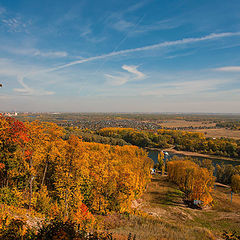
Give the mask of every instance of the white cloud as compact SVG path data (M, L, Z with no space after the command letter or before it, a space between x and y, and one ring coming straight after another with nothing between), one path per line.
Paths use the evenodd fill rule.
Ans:
M178 20L178 21L175 19L164 19L159 21L154 24L149 25L145 25L139 26L139 28L134 31L137 33L141 33L153 31L162 30L171 29L179 27L182 23Z
M128 83L129 77L127 76L116 76L109 74L108 74L103 75L106 77L108 85L109 84L115 86L119 86L125 84L127 81Z
M195 38L184 38L179 40L171 41L167 41L156 44L146 46L137 48L123 50L119 51L115 51L110 53L84 59L82 60L73 61L63 65L50 69L46 70L49 71L55 71L60 69L87 62L98 60L121 55L138 52L151 50L175 46L179 46L189 44L206 41L210 40L214 40L222 38L237 36L240 36L240 32L228 32L224 33L220 33L216 34L214 33L207 35L203 37Z
M191 55L195 53L195 51L193 51L189 52L180 54L182 53L179 54L171 55L164 57L167 59L172 59L180 57L183 57Z
M55 94L55 92L43 90L44 89L35 89L31 88L25 83L24 83L23 79L24 81L24 76L18 76L18 81L23 88L14 88L13 90L16 92L22 93L24 95L29 95L42 96L51 95Z
M121 73L120 72L120 76L116 76L109 74L105 74L106 80L107 78L107 83L114 86L119 86L131 81L142 80L146 77L146 75L138 70L138 66L130 65L124 65L123 64L122 69L126 71L131 74Z
M156 96L163 97L161 96L180 95L184 95L188 94L189 95L198 94L202 92L205 93L209 91L213 91L217 90L219 86L224 86L224 84L229 84L229 79L207 79L203 80L185 81L156 84L153 86L150 87L152 88L141 93L145 96L151 95L149 96ZM235 80L230 80L233 81Z
M225 66L227 67L215 68L214 70L218 71L227 72L240 72L240 66Z
M135 24L134 24L123 19L121 19L117 21L112 25L113 28L119 31L124 31L122 32L128 31L132 28L134 28Z
M85 25L83 29L81 29L81 34L79 34L83 37L88 36L86 35L92 34L92 32L91 25L86 25L86 27Z
M33 95L37 96L48 95L53 95L54 93L55 92L44 90L41 86L33 88L24 82L25 77L33 77L33 75L37 72L41 72L41 69L40 69L33 65L24 66L16 64L11 61L7 59L0 59L0 77L4 79L15 78L17 81L22 87L23 88L14 88L13 91L16 92L20 93L23 95ZM4 83L6 82L5 86L9 85L5 79ZM38 84L39 86L39 81Z
M135 79L141 79L145 78L145 74L141 72L138 70L137 71L138 66L130 65L123 65L122 68L123 69L129 72L130 73L134 74L136 76Z
M1 49L10 53L22 55L31 56L36 56L50 58L59 58L68 56L68 53L64 51L51 51L53 50L48 51L44 51L34 48L19 48L9 47L5 47Z
M7 17L1 20L3 25L6 27L8 32L15 32L13 33L22 32L28 32L28 28L31 24L31 21L26 21L28 22L23 21L22 18L18 17Z
M130 36L134 36L138 34L147 33L147 32L163 30L172 29L179 27L182 23L181 21L174 19L166 19L158 21L153 24L135 24L122 18L120 19L119 19L111 26L116 30L117 30L121 32L128 32L129 37Z
M68 53L64 51L55 51L43 52L39 50L35 50L34 53L35 56L50 57L50 58L52 57L56 57L56 58L60 57L64 57L68 56Z

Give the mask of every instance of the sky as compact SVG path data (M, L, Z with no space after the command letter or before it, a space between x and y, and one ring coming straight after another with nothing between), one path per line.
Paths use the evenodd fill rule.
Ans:
M0 111L57 112L169 112L240 113L240 0L180 0L130 0L126 1L114 0L0 0L0 82L3 86L0 90Z

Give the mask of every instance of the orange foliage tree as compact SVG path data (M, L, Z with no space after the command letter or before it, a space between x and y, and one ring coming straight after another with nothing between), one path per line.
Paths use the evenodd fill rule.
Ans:
M203 203L203 205L207 205L213 201L211 194L212 189L215 179L212 174L206 168L202 168L198 166L198 165L191 161L185 160L178 160L176 161L172 161L168 162L167 166L168 172L168 176L169 180L175 182L186 195L186 198L191 201L196 200L201 200Z

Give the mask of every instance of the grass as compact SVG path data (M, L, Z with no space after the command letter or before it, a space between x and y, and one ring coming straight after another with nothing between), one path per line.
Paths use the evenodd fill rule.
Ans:
M142 239L146 240L151 239L166 239L183 240L187 239L191 240L196 239L222 239L222 235L224 231L231 232L235 231L240 233L240 197L235 194L232 204L229 199L229 189L218 187L214 190L213 195L215 202L213 207L205 210L192 209L185 205L183 200L184 194L178 190L177 186L168 182L166 177L158 176L153 178L142 198L141 204L138 206L138 210L148 214L145 216L133 216L125 217L122 215L115 216L115 221L109 218L104 220L108 227L108 231L112 232L116 239L127 239L128 234L131 233L132 235L136 234L136 239ZM119 223L112 226L111 222Z
M177 239L175 240L186 239L214 239L210 232L200 227L185 227L182 225L177 223L177 224L170 223L167 221L157 218L132 216L130 219L128 219L127 225L122 226L116 229L111 229L113 236L117 235L126 236L130 233L133 235L136 235L136 239Z

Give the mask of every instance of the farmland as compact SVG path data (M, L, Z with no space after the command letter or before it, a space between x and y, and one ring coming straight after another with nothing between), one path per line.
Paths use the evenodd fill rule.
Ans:
M212 129L200 129L194 130L192 131L200 132L204 133L206 137L217 138L226 137L224 138L229 138L240 139L240 130L233 130L221 128L214 128Z

